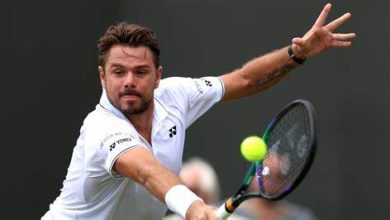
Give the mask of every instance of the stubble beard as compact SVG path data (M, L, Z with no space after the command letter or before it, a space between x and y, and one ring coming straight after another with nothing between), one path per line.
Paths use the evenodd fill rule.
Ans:
M137 108L122 108L120 109L124 114L128 116L135 115L139 115L145 112L150 106L151 102L154 99L150 98L152 99L146 100L142 99L141 102L140 106Z

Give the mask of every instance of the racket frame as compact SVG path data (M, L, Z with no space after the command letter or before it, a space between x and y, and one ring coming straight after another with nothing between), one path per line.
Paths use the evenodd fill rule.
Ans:
M251 163L251 165L245 176L241 186L234 196L230 197L217 211L217 216L224 220L228 216L243 202L249 199L254 198L262 198L267 200L274 201L280 200L284 198L296 188L302 181L308 172L312 164L314 159L317 146L316 126L315 122L316 116L315 111L313 105L309 101L302 99L298 99L291 102L284 107L282 111L273 118L264 131L262 136L263 140L267 143L270 135L275 126L281 119L284 115L297 105L304 105L306 110L308 111L309 121L309 128L313 135L310 135L310 139L309 142L311 146L309 154L306 162L304 167L299 175L291 186L287 190L276 196L269 196L261 194L261 192L254 192L246 193L252 180L256 174L256 169L262 169L262 161L258 161Z

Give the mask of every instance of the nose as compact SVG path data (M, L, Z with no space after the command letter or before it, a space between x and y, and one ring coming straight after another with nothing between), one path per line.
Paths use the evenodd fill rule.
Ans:
M132 72L131 71L127 71L129 72L126 74L124 86L126 87L135 88L136 84L136 78Z

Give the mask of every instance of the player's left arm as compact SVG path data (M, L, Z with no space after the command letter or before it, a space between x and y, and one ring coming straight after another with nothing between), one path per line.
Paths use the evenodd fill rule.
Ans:
M285 47L271 52L267 54L252 60L247 63L241 68L220 76L220 78L223 82L225 87L225 93L222 101L232 100L247 96L253 95L270 87L286 76L288 72L298 66L300 62L319 54L333 47L349 47L355 35L354 33L333 33L335 29L347 21L351 17L351 13L346 13L338 18L325 25L324 24L331 9L331 4L327 4L322 11L312 27L303 37L299 37L292 39L291 50L287 51L289 47Z

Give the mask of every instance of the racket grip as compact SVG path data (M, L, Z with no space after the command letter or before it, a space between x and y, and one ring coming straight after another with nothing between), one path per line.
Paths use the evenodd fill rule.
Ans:
M230 215L232 213L227 212L225 208L225 203L221 205L217 210L216 214L218 218L218 219L223 220L227 219Z

